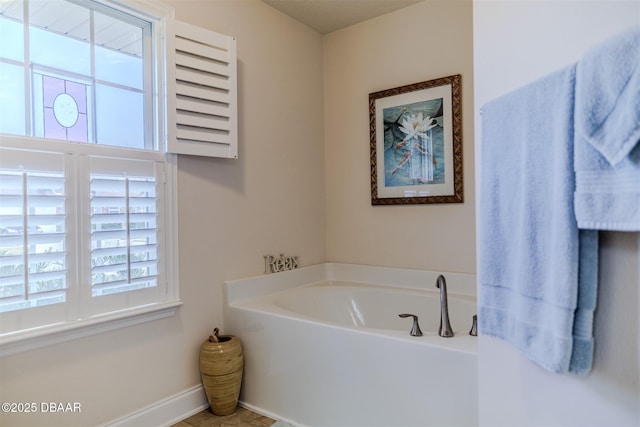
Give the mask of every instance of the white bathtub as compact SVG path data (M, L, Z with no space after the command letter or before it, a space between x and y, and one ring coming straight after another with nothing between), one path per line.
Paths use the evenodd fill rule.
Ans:
M323 264L286 272L226 282L227 302L225 309L224 333L238 336L243 344L245 359L244 379L240 399L244 405L257 411L300 426L321 427L387 426L392 427L427 426L476 426L478 414L476 338L468 335L475 312L475 275L445 273L449 295L449 315L455 334L454 338L441 338L437 334L440 319L439 290L434 286L439 272L337 264ZM399 313L418 314L423 337L410 337L411 318L398 318Z

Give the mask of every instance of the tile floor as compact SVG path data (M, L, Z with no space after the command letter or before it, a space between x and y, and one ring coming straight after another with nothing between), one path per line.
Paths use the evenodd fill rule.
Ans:
M218 416L213 414L208 408L172 426L173 427L270 427L277 421L261 415L239 406L234 414L227 416Z

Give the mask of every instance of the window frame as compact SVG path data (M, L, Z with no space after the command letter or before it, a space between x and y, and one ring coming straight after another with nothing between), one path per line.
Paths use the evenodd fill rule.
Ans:
M93 0L98 4L121 11L152 23L151 40L154 54L152 70L152 76L145 76L153 79L153 131L154 145L161 149L153 151L123 148L115 146L102 146L92 143L78 143L27 136L0 134L0 147L64 152L70 149L79 155L100 155L95 152L124 154L122 158L153 160L164 162L164 182L158 185L158 192L162 191L164 221L159 232L164 243L163 265L164 269L164 296L152 303L78 318L7 333L0 335L0 357L142 323L173 316L182 303L179 297L177 203L177 155L166 152L167 128L167 117L171 104L166 95L166 70L173 58L167 52L166 36L168 27L174 18L173 9L156 3L143 0ZM74 252L90 253L77 236L82 230L76 226L73 230L66 230L74 240ZM78 215L86 215L89 209L78 195L89 189L78 188L72 196L82 208L78 208ZM72 275L80 275L73 270L75 263L68 268ZM87 286L88 284L78 281L78 285Z

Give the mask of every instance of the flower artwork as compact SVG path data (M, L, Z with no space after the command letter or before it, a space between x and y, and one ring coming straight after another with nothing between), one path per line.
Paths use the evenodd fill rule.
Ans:
M440 184L444 182L444 146L442 122L442 98L389 108L383 109L384 127L384 174L385 186L405 186L429 184Z
M376 205L448 203L463 203L461 75L454 75L375 92L369 94L369 116L371 179L371 204Z

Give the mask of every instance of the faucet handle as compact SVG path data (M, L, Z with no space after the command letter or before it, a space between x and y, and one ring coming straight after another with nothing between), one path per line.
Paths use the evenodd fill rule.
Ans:
M472 327L469 333L472 336L477 336L477 315L474 315L473 318Z
M412 317L413 319L413 324L410 333L411 336L421 336L423 335L421 330L420 329L418 321L418 316L413 314L399 314L399 317L404 318L408 317Z

